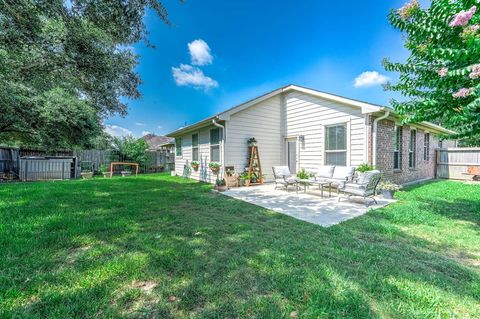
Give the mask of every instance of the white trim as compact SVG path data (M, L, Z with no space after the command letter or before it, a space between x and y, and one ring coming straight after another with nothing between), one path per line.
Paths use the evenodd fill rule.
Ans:
M330 121L334 123L331 123L323 125L323 132L322 136L323 140L323 148L322 152L323 158L323 165L327 165L326 162L326 153L328 152L332 153L337 152L337 153L342 152L346 152L346 161L345 165L347 166L351 166L351 160L350 156L351 152L351 147L350 143L351 137L350 130L351 120L349 117L348 121L338 121L338 119L335 121ZM327 151L326 148L326 128L329 127L335 126L339 126L341 125L345 125L346 129L346 148L345 150L341 150Z

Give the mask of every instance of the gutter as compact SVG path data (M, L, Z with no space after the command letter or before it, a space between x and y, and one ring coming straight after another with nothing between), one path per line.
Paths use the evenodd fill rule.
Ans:
M213 125L222 129L222 138L221 145L220 149L221 171L223 171L225 166L225 149L224 151L225 146L226 134L225 126L218 123L217 123L215 118L211 120Z
M376 165L377 144L377 132L378 122L381 120L385 119L390 115L390 111L386 110L385 109L385 114L380 117L374 119L373 123L373 127L372 146L372 166L375 167Z

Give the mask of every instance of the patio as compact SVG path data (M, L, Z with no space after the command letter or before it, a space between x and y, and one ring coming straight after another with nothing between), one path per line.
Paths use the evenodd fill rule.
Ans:
M288 192L283 189L275 189L274 184L265 184L260 186L233 188L224 192L225 195L251 203L304 221L326 227L332 226L347 220L363 215L371 209L383 207L395 201L382 198L381 196L376 196L377 205L370 199L366 199L371 203L367 208L362 198L354 197L349 200L345 198L338 202L336 190L332 190L332 197L328 197L328 190L324 192L324 198L321 197L321 192L315 187L310 187L305 194L302 189L297 194L292 187Z

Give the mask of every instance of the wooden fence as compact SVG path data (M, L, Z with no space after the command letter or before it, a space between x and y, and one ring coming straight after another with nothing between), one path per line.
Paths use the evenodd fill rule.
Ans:
M468 180L477 179L480 174L480 148L476 147L477 148L452 148L438 149L436 152L436 174L437 178L449 179Z
M131 160L112 153L110 150L80 150L74 151L74 155L77 159L78 165L83 169L88 169L97 172L101 165L108 165L112 160L117 161L123 161L127 162ZM148 163L140 167L140 172L151 172L170 171L174 169L174 154L165 150L160 150L156 151L147 151Z

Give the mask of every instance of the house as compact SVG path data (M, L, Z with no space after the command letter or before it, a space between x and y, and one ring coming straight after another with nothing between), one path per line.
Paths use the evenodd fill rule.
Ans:
M174 139L170 137L164 136L160 136L153 134L150 133L145 135L141 138L145 140L149 147L148 150L153 151L161 150L166 152L169 153L174 150Z
M248 158L247 139L255 137L258 143L261 162L266 181L273 181L272 167L278 165L288 165L293 174L302 168L312 170L323 165L357 166L363 163L369 163L384 172L384 178L400 184L435 178L435 148L453 146L454 141L440 141L439 136L453 132L435 124L424 122L409 126L401 125L397 114L390 108L343 97L294 85L288 85L234 107L196 123L177 130L167 135L175 138L176 143L175 156L175 170L177 175L185 175L198 180L213 182L215 178L207 167L210 162L220 162L223 167L233 166L236 172L244 172ZM198 170L183 170L192 161L197 161L201 164Z

